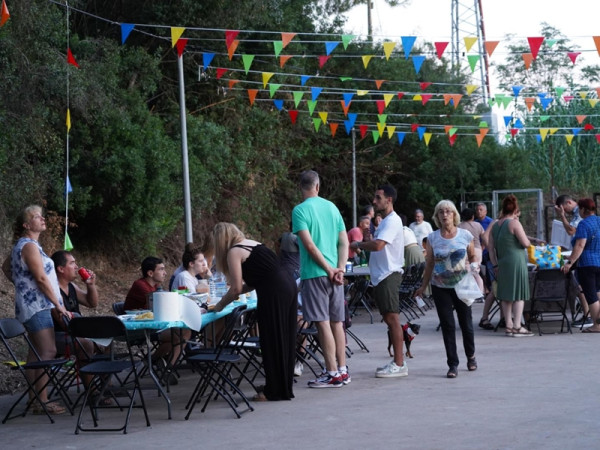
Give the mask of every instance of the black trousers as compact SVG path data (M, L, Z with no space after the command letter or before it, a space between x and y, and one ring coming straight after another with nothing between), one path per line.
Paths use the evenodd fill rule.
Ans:
M462 333L464 350L467 358L474 356L475 352L474 334L472 318L471 308L458 298L453 288L442 288L432 285L432 292L441 327L447 358L447 363L449 367L458 366L459 362L456 343L456 329L453 311L455 309Z

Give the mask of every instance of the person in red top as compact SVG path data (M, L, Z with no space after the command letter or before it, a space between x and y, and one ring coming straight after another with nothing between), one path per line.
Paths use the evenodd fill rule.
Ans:
M127 295L124 306L125 310L148 309L148 294L155 292L160 285L164 282L166 275L165 265L160 258L150 256L145 258L142 262L141 269L142 273L142 277L134 282Z
M358 242L368 241L370 236L370 227L371 221L369 216L365 215L359 218L358 226L353 228L347 232L349 242L359 241ZM356 260L356 256L361 254L362 250L358 249L354 250L349 249L348 256L354 263L360 262Z

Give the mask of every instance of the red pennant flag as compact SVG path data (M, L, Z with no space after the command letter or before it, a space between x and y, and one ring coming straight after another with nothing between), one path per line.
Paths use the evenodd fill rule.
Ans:
M349 109L351 102L350 102L346 105L345 101L343 100L341 100L341 103L344 114L347 117Z
M0 27L4 25L9 18L10 16L5 0L2 0L1 14L0 17Z
M258 89L247 89L248 95L250 101L250 105L252 106L255 100L256 96L258 92Z
M67 50L67 60L68 64L74 65L75 67L79 68L79 66L74 57L69 47Z
M572 62L574 64L575 64L577 57L582 53L580 52L567 52L567 54Z
M398 99L401 100L405 94L402 92L398 92L397 95Z
M596 134L595 136L598 143L600 144L600 134Z
M457 136L457 134L453 134L455 135L449 136L450 147L451 146L453 146L456 140Z
M235 39L238 35L240 31L238 30L226 30L225 33L226 44L226 48L229 49L229 48Z
M364 138L368 130L368 125L362 124L358 126L359 127L361 138L365 139Z
M489 57L491 57L494 51L499 43L499 41L487 41L486 40L485 45L486 53L487 51Z
M329 60L331 55L325 56L327 55L322 55L320 56L319 57L319 68L322 68L327 61Z
M232 80L229 80L228 84L228 88L231 90L235 84L236 84L241 80L234 79L230 79Z
M530 53L523 53L522 56L527 70L529 69L532 62L534 58L532 54Z
M543 37L527 37L528 40L533 58L534 59L536 59L540 48L545 38Z
M511 128L510 132L513 138L514 137L516 136L516 135L519 131L519 129L513 128Z
M383 100L376 100L376 103L378 111L379 114L383 114L385 107L385 101Z
M572 100L573 100L574 97L570 95L568 96L564 95L566 96L563 96L564 101L568 103Z
M449 43L450 42L435 42L434 44L435 46L438 58L439 59L441 59L444 52Z
M224 68L217 68L216 71L216 78L219 79L226 73L228 69Z
M423 91L433 83L429 82L420 82L420 87L422 91Z
M585 125L584 128L585 131L589 131L594 129L594 126L593 125L588 123L588 124Z
M416 132L419 127L419 124L411 124L411 130L413 133Z
M375 80L375 83L378 90L380 89L383 82L387 80Z
M335 135L337 131L339 124L340 123L336 123L330 122L330 128L332 137L335 137Z
M295 124L297 119L298 113L298 111L296 110L289 110L288 113L291 120L292 124Z
M422 104L424 105L432 98L433 94L421 94L422 100Z
M292 55L280 55L280 67L283 68L287 61L293 57Z
M188 39L186 38L181 38L177 41L176 46L178 57L181 57L183 53L183 51L185 47L188 42Z

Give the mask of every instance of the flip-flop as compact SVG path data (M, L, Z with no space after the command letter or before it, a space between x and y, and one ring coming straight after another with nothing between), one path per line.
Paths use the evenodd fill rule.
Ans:
M593 330L590 328L585 328L580 332L585 333L600 333L600 330Z

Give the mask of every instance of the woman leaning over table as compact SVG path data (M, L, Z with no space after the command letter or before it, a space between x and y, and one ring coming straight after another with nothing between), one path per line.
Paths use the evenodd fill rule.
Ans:
M578 201L579 213L582 220L577 227L574 238L575 243L569 260L562 269L566 274L577 262L577 270L578 280L589 306L590 314L594 324L588 328L584 328L581 332L594 333L600 333L600 305L598 293L600 292L600 219L595 213L596 206L593 200L589 198L585 198Z
M15 316L24 326L33 345L42 360L55 359L56 351L54 328L50 309L55 308L66 317L71 317L63 305L53 262L44 252L38 241L40 234L47 229L41 206L33 205L24 209L17 219L15 226L15 237L17 241L11 253L11 272L16 294L15 305ZM35 384L40 398L43 402L48 402L47 389L39 390L48 380L44 377ZM50 414L61 414L65 412L65 408L56 402L46 403L46 408ZM27 370L26 375L31 382L41 374L41 370ZM37 361L34 353L30 351L27 357L27 362ZM33 413L43 413L39 405L33 404Z
M519 220L520 212L517 199L512 193L503 198L501 211L502 217L492 227L489 237L489 256L492 263L497 281L497 291L496 296L501 303L506 326L505 335L511 337L530 337L534 334L521 324L524 305L524 301L530 298L529 279L525 249L531 244Z
M416 292L414 296L421 296L427 286L431 282L433 296L441 326L449 369L447 373L447 378L457 378L459 361L457 351L453 310L456 311L463 338L463 344L467 360L467 369L474 372L477 368L471 307L459 299L454 288L459 281L466 276L472 276L468 269L468 265L476 260L472 234L458 227L460 216L453 202L449 200L442 200L435 207L433 219L439 229L428 235L426 246L427 253L425 270L422 285Z
M217 270L225 274L230 288L215 307L215 311L220 311L241 294L255 289L257 294L257 315L263 364L266 378L264 390L253 398L258 401L275 400L288 400L294 398L293 385L297 323L297 287L294 279L281 265L275 253L259 242L245 238L244 234L232 223L218 223L213 229L213 239Z

